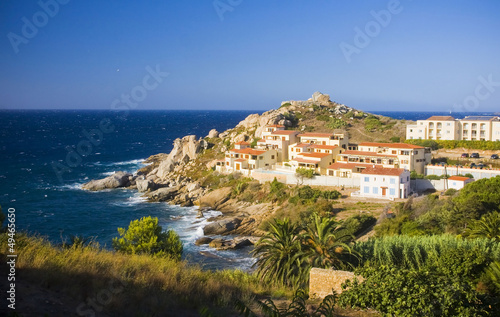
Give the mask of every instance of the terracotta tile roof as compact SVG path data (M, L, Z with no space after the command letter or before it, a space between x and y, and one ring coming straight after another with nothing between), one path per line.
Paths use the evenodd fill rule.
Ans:
M360 146L375 146L380 147L395 148L414 149L423 149L424 147L411 144L401 143L385 143L367 142L363 142L358 145Z
M373 166L373 164L363 163L346 163L336 162L329 166L328 169L335 169L333 170L342 169L353 169L358 167L362 167L367 168L365 167Z
M299 133L298 131L290 130L277 130L270 133L273 135L290 135Z
M301 153L297 155L299 155L305 157L306 157L323 158L327 156L331 156L333 154L327 153Z
M452 176L448 178L448 180L461 181L465 181L470 179L467 177L456 176Z
M431 116L431 117L426 120L429 121L454 121L455 119L454 117L450 116Z
M368 156L389 157L397 157L397 155L386 154L373 152L365 151L348 150L344 152L339 155L349 155Z
M244 159L236 159L235 162L245 162L248 160Z
M237 145L249 145L251 144L245 141L241 141L234 144Z
M305 132L307 133L299 134L298 137L320 137L324 138L328 137L328 138L333 136L333 134L331 133L319 133Z
M376 168L370 167L368 167L360 173L364 174L377 175L397 176L401 175L404 171L404 169L398 168L392 168L374 167Z
M301 163L306 163L315 164L319 163L317 161L309 160L298 157L297 157L292 160L293 161L295 161Z
M308 147L312 145L309 143L297 143L291 146L294 147Z
M322 145L314 144L310 147L320 149L328 149L332 150L338 147L339 146L333 145Z
M259 155L263 154L267 151L261 150L257 150L250 148L246 148L244 149L235 149L231 150L231 152L241 154Z
M266 140L265 139L261 139L257 141L259 143L264 142L265 144Z

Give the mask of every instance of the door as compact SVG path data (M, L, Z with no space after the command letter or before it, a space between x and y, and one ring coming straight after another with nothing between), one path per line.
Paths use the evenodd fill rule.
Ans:
M382 196L386 196L387 187L386 189L386 187L382 187Z
M240 164L236 164L236 170L240 170L240 166L242 166Z

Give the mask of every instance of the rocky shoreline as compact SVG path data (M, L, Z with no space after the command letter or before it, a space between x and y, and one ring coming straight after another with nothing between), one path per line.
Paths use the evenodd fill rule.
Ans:
M327 107L334 113L344 113L355 109L330 101L330 97L316 92L311 99L301 102L285 102L288 106L258 114L252 114L239 123L235 128L220 133L213 128L205 138L197 138L193 134L174 140L173 148L169 154L162 153L151 156L144 163L149 164L133 174L122 172L118 172L103 179L91 181L81 186L86 190L95 191L113 188L125 188L134 189L141 193L151 202L166 202L184 207L199 206L200 216L206 210L216 210L222 212L222 216L217 217L203 229L205 237L196 242L200 244L208 244L217 249L234 249L253 244L264 232L259 229L260 224L280 207L271 203L245 202L232 198L233 187L222 187L212 190L193 178L194 173L208 171L215 166L217 156L229 149L229 145L241 141L250 141L260 138L266 125L279 124L289 127L293 125L289 118L290 112L299 107L305 107L309 111L313 111L314 106ZM232 240L226 240L218 238L210 240L212 236L220 236L235 235L239 237ZM214 157L200 159L208 150L214 151Z

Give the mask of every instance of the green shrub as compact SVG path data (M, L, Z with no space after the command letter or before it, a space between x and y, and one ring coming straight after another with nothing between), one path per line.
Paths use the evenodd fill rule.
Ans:
M115 250L129 254L148 254L158 256L167 256L179 260L183 251L183 245L179 237L175 231L171 230L164 232L162 228L158 223L158 217L143 217L139 220L131 221L129 226L127 229L121 228L117 228L121 238L113 238L112 243Z
M346 126L347 124L344 120L336 118L330 118L329 122L326 124L327 128L332 129L339 129Z
M459 191L453 188L450 188L446 190L444 194L444 195L448 196L452 196L456 194Z

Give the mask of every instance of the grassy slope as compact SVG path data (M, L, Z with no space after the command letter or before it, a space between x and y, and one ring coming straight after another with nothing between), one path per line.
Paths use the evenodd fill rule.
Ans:
M251 275L238 271L224 271L210 272L184 262L178 262L164 258L155 258L144 255L125 255L92 247L76 248L64 248L56 247L39 238L27 238L22 236L17 238L17 279L20 289L40 297L34 297L19 303L16 312L25 314L31 312L38 316L49 298L54 298L54 294L64 294L56 297L61 301L58 305L47 308L46 312L56 316L63 315L70 316L78 314L78 308L81 313L102 310L102 314L116 316L137 316L138 312L142 312L142 316L197 315L199 310L205 307L225 315L231 312L232 303L234 299L248 300L259 294L268 294L273 290L258 281ZM0 256L3 266L6 261L7 248L6 235L0 234ZM90 299L98 300L97 309L92 309L88 304ZM17 297L24 297L20 292Z

